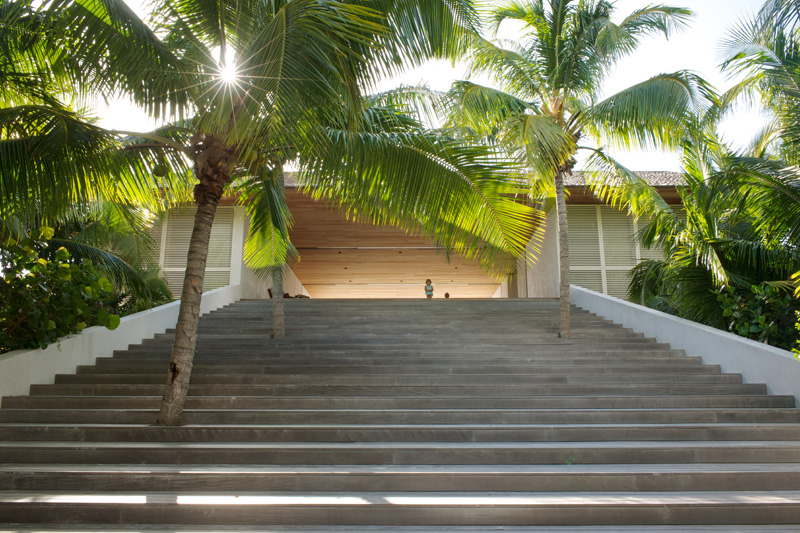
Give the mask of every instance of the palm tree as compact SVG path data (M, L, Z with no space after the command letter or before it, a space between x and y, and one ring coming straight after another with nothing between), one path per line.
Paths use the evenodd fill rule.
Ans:
M378 193L347 196L347 200L363 206L363 212L386 215L395 224L426 230L446 249L471 251L489 265L494 257L521 252L531 211L508 195L517 191L492 174L498 170L495 154L423 132L408 123L398 109L374 107L362 94L379 78L430 57L456 56L475 24L475 14L468 0L399 1L379 0L289 0L276 2L212 0L163 1L155 7L152 28L137 18L121 0L49 0L40 14L53 64L62 65L86 90L110 96L124 94L154 117L168 120L166 125L153 133L138 134L128 148L155 172L168 178L193 173L197 181L193 194L197 208L172 355L158 425L177 425L187 392L192 365L210 230L218 203L225 191L238 190L252 220L244 256L252 267L282 265L291 250L287 229L290 222L280 184L285 162L296 159L312 179L340 174L343 196L367 183L354 169L357 163L371 170L370 178ZM459 192L450 198L448 188ZM398 193L403 202L392 200Z
M697 150L690 146L685 152L684 186L679 189L682 202L681 213L668 206L654 202L637 210L642 217L650 220L638 237L642 246L663 249L665 259L642 262L632 270L629 294L632 300L659 310L726 330L729 322L723 315L724 308L717 299L720 291L728 287L737 291L749 292L752 286L768 283L778 286L800 267L800 247L797 240L789 238L788 226L797 224L797 219L766 226L764 213L757 206L763 198L752 194L754 188L747 184L785 182L785 169L782 164L733 153L719 144ZM796 175L793 186L797 187Z
M475 38L470 51L471 71L492 76L499 90L464 81L456 82L451 91L451 125L460 128L466 134L503 147L529 169L531 190L536 197L542 192L555 196L558 219L560 279L560 335L569 337L569 256L564 177L573 170L577 151L583 149L594 152L589 164L594 176L590 183L597 193L605 190L610 174L641 186L645 185L600 149L579 145L583 138L606 139L620 147L677 146L694 107L700 105L705 83L689 73L659 75L602 100L598 98L603 81L613 65L635 49L643 36L659 33L668 36L684 26L691 12L687 9L653 4L635 11L617 23L612 21L613 4L604 0L532 0L507 2L493 9L491 19L495 35L505 21L516 21L524 26L521 40L492 42Z
M782 242L796 246L800 241L800 174L796 165L800 164L800 69L797 64L800 53L800 13L795 2L784 0L770 0L765 2L755 17L740 21L731 31L724 45L725 57L722 67L727 73L743 75L744 79L724 96L725 103L733 102L742 95L757 96L772 115L772 122L756 138L749 159L741 161L742 172L737 173L736 179L726 183L725 192L745 198L761 231ZM800 270L793 275L796 288L795 296L800 296Z
M771 134L765 138L771 140L774 148L773 155L793 164L800 164L800 70L797 65L800 52L800 13L795 2L787 0L767 0L755 17L742 20L731 29L723 45L724 57L722 68L727 74L744 76L742 80L729 91L724 98L726 103L733 101L742 95L756 96L771 113L774 123L770 126Z
M31 1L4 2L0 9L0 137L0 241L24 239L41 226L52 226L56 232L42 252L46 258L63 246L68 250L72 261L90 260L125 294L129 309L147 308L172 298L156 269L145 265L152 243L145 231L147 212L144 207L160 211L164 204L152 193L152 183L147 166L139 155L132 156L118 137L92 124L92 117L64 102L71 99L70 72L51 53L41 19Z

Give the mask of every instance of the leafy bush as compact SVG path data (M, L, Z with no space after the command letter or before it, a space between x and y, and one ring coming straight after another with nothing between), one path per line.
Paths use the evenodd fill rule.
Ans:
M800 309L800 300L794 298L790 292L763 283L746 290L725 287L717 297L723 308L723 315L728 322L728 330L745 337L788 350L792 350L800 338L800 332L796 329L797 313Z
M795 344L795 347L793 347L792 351L795 355L795 358L800 359L800 311L796 312L797 321L795 324L795 329L797 333L798 338Z
M44 347L65 335L78 332L91 325L101 325L113 330L121 323L114 304L117 297L113 285L105 278L101 276L88 260L78 264L70 262L70 253L64 248L58 249L53 259L48 261L39 256L42 243L34 239L47 239L52 237L53 229L43 228L28 238L18 241L10 240L0 247L0 262L3 278L0 288L0 328L0 352L27 348Z

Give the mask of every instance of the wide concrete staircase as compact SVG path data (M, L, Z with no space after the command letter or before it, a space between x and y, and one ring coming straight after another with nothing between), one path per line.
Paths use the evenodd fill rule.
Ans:
M163 531L407 530L640 531L800 531L800 416L792 397L767 395L763 384L743 384L740 375L720 374L720 369L579 310L573 310L573 338L558 339L556 302L500 300L338 301L290 300L287 304L287 339L269 339L270 301L242 301L202 318L192 385L181 427L153 427L173 336L167 333L56 379L55 385L33 385L29 396L3 398L0 414L0 520L0 531Z

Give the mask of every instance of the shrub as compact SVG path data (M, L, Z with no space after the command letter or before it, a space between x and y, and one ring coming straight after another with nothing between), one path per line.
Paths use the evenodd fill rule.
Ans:
M728 323L728 330L742 336L788 350L792 350L800 338L800 332L796 329L797 313L800 309L800 301L792 296L790 292L763 283L751 287L750 290L735 289L726 286L717 297L723 308L723 315Z
M113 303L116 298L114 287L107 279L101 276L88 260L78 264L71 262L69 252L63 248L58 249L53 259L49 261L40 257L41 242L35 240L52 238L52 228L42 228L30 237L19 241L11 240L0 246L0 262L3 278L0 288L0 328L0 352L27 348L44 347L65 335L78 332L91 325L101 325L114 330L120 324L120 318Z

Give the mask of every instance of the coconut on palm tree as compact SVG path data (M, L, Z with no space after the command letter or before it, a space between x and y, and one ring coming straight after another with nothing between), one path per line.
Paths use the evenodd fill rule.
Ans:
M600 194L618 180L624 181L630 190L645 186L644 182L618 164L602 148L582 144L587 138L627 148L677 146L695 107L702 104L703 81L688 73L679 73L659 75L606 98L600 99L603 82L613 66L636 48L642 38L654 34L671 35L685 25L690 14L688 9L659 5L644 7L615 22L613 4L604 0L532 0L525 2L518 0L504 3L491 9L491 21L496 36L503 22L514 21L522 27L519 41L474 39L470 52L471 71L492 77L497 87L488 87L465 81L455 83L450 93L450 124L470 136L475 136L502 147L528 167L531 190L536 197L543 192L556 198L559 237L560 295L560 335L569 337L569 254L564 179L574 168L578 151L587 150L593 154L588 163L593 177L588 183Z
M311 182L330 185L319 189L359 208L364 215L380 216L394 224L427 232L444 248L473 254L487 264L522 251L532 211L512 199L518 188L507 184L494 153L425 130L396 107L364 98L376 80L431 57L455 56L463 49L465 36L474 33L476 16L468 0L395 1L383 0L291 0L268 2L253 0L166 0L155 4L151 25L143 23L121 0L52 0L45 2L39 14L52 62L71 74L84 92L127 97L165 125L155 132L135 135L127 146L132 160L145 161L160 185L176 176L194 175L196 213L166 389L158 424L177 424L187 392L192 365L210 230L222 194L235 191L246 206L251 220L245 255L251 267L281 265L292 248L287 238L290 219L281 184L284 164L295 159Z

